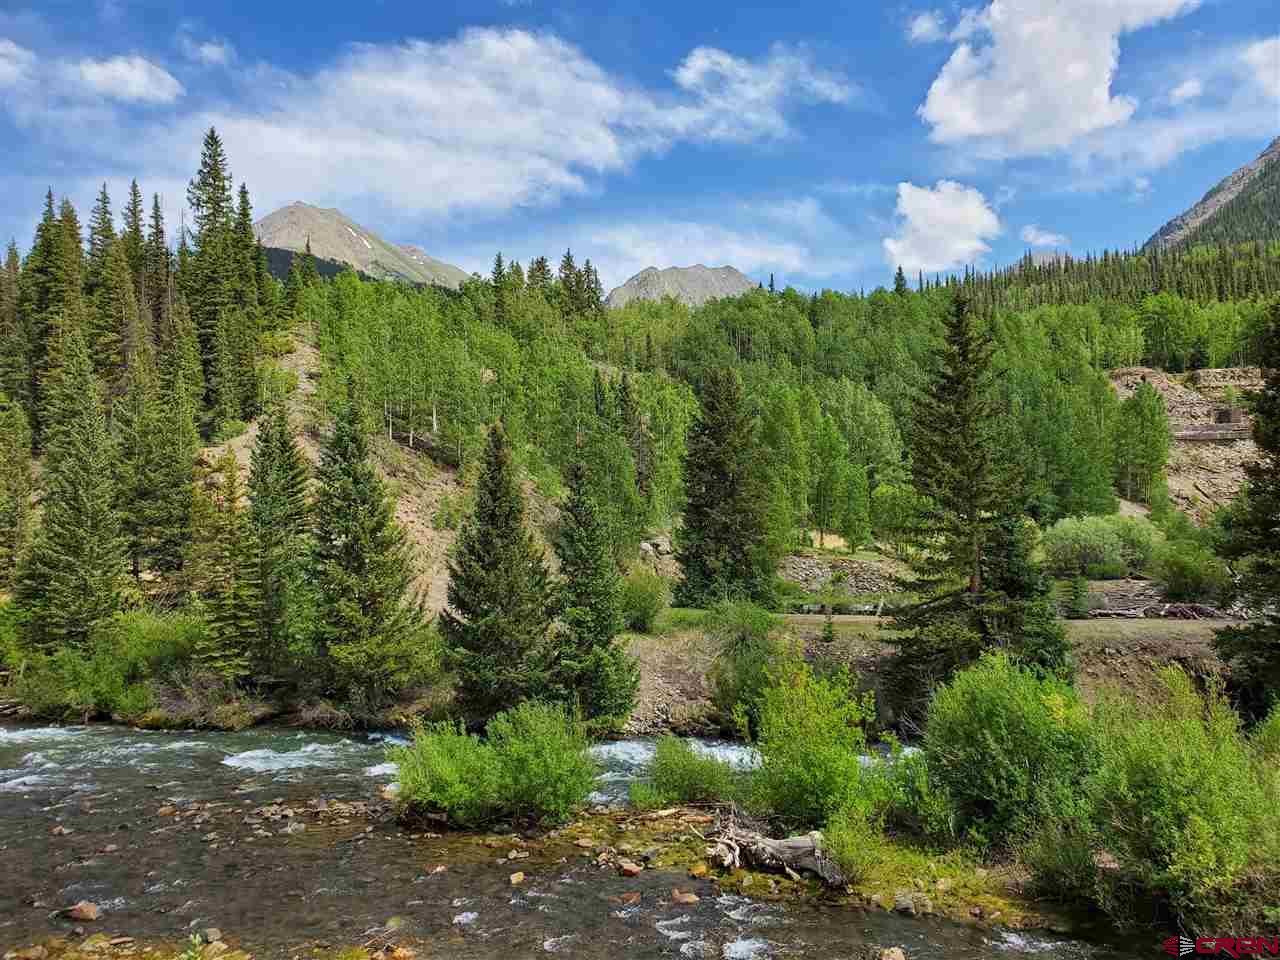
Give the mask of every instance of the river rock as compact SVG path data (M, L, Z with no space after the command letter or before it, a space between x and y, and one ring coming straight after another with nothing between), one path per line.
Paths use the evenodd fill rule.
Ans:
M50 831L51 836L67 836L73 833L71 829L61 825L55 825Z
M49 953L45 947L36 945L25 949L13 951L5 954L5 957L9 960L45 960Z
M878 960L907 960L907 956L904 950L899 947L883 948L878 954Z
M204 929L203 936L206 943L212 943L223 939L222 931L218 928L214 927Z
M507 860L512 861L528 859L531 854L527 851L512 849L507 855Z
M899 890L894 894L893 910L897 912L913 916L917 913L917 909L914 895L911 890Z
M695 894L691 892L682 891L678 888L673 888L672 893L672 902L681 905L692 905L700 902L700 898Z
M644 868L640 865L630 860L625 859L618 862L618 867L619 871L623 876L630 877L634 877L638 876L643 872Z
M525 873L518 871L510 875L510 884L513 886L517 886L523 883L525 879Z
M69 918L76 921L89 922L97 920L100 915L100 908L94 903L87 901L81 901L66 909L65 914Z

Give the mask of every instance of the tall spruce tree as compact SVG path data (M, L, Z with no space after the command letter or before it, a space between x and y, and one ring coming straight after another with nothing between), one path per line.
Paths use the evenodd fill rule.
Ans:
M207 593L209 627L196 643L194 658L201 668L235 684L250 675L252 650L257 639L257 614L260 604L260 589L254 546L243 500L243 486L239 477L239 466L233 453L229 451L214 466L214 489L198 493L211 501L205 511L214 519L207 529L213 539L207 548L209 559Z
M635 662L615 640L624 627L620 599L621 582L606 530L587 489L586 473L581 464L572 465L568 475L568 496L562 508L558 534L554 546L560 565L560 599L561 643L557 644L555 671L570 700L576 702L585 717L609 728L622 724L633 709L639 676Z
M32 471L32 437L26 415L20 404L0 395L0 585L7 589L11 587L32 535L33 519L31 499L34 487Z
M1232 679L1248 712L1260 718L1280 695L1280 300L1273 303L1258 337L1259 358L1266 377L1264 387L1255 403L1253 436L1259 458L1246 466L1247 485L1238 501L1226 512L1224 554L1232 563L1237 576L1234 593L1254 614L1251 623L1218 631L1214 648L1232 668Z
M689 435L685 465L686 504L680 536L679 558L685 575L676 592L683 606L708 606L726 598L740 597L768 606L773 601L774 563L767 536L768 486L756 421L746 404L739 375L731 368L713 368L705 373L699 390L701 413Z
M302 573L299 563L309 522L308 485L308 466L295 440L285 401L279 398L273 401L259 423L259 429L251 454L249 482L250 517L257 544L262 597L258 644L255 657L260 669L271 670L281 664L290 626L291 602L297 595Z
M187 188L187 201L195 223L192 233L194 248L191 254L189 268L182 271L188 301L200 336L201 353L207 384L211 388L217 386L218 378L214 375L221 361L216 344L224 325L224 319L236 304L238 284L234 231L234 203L232 197L232 184L226 152L216 129L211 128L204 137L199 171Z
M16 595L27 640L37 647L83 646L94 630L120 608L126 549L121 533L113 475L116 451L107 427L101 398L101 388L93 374L83 333L74 327L63 335L62 368L48 406L53 414L45 462L43 512L36 537L22 569Z
M4 263L0 271L0 393L19 405L30 420L32 346L27 318L20 311L21 263L15 242L10 241Z
M126 258L135 281L135 294L140 304L147 304L148 290L144 283L147 265L146 261L145 212L142 193L135 178L130 185L129 199L122 213L123 227L120 238L123 243Z
M88 234L89 246L85 272L85 293L92 301L104 280L109 252L116 240L116 234L110 200L106 185L104 182L91 213Z
M132 352L124 376L123 392L113 405L112 424L118 457L117 488L119 509L133 576L139 581L153 550L154 534L152 513L155 508L163 466L159 427L160 412L158 380L153 355L148 347Z
M151 311L154 331L162 338L168 327L172 286L171 281L172 259L168 244L164 215L159 195L154 194L144 254L145 286L147 297L146 305Z
M464 522L449 566L448 608L440 614L440 625L452 665L458 674L460 702L470 718L478 722L544 691L548 680L547 632L553 616L554 599L544 554L526 527L524 501L511 452L501 425L490 428L477 488L474 512Z
M175 574L181 570L193 536L191 513L194 493L195 458L200 447L196 423L196 400L186 382L184 369L179 365L170 372L167 383L161 382L156 420L154 493L148 515L150 531L149 554L152 567L163 575Z
M140 311L135 292L136 286L128 262L124 243L118 240L111 242L96 294L92 319L86 334L96 373L113 393L120 387L126 363L126 355L150 349L150 324Z
M392 692L405 677L405 664L413 658L414 645L421 641L422 614L410 591L413 575L411 552L404 532L394 517L394 503L369 458L368 439L360 421L359 408L349 384L346 400L335 412L334 428L325 441L316 477L318 484L312 515L314 542L308 577L316 593L316 647L327 660L329 687L365 704L375 704Z

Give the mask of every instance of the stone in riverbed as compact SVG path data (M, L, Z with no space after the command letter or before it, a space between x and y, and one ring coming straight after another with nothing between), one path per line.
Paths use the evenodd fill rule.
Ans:
M206 943L210 943L222 940L223 936L222 932L219 928L213 927L204 929L203 934L203 938Z
M900 890L895 893L893 905L893 911L914 916L917 912L916 904L912 891L908 890Z
M66 909L65 915L72 920L86 922L96 921L100 915L100 908L94 903L87 901L81 901Z
M623 876L630 877L636 877L643 873L644 868L640 865L630 860L625 859L618 862L618 867L619 871Z
M881 950L878 955L878 960L908 960L905 951L899 947L889 947Z
M510 882L512 886L517 886L523 883L525 879L525 873L518 871L510 875Z
M692 905L700 902L700 898L695 894L691 892L682 891L678 888L673 888L672 893L672 902L681 905Z

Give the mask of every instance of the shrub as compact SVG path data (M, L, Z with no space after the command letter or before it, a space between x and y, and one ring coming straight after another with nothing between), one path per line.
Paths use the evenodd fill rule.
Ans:
M229 419L218 423L211 439L214 444L222 444L243 434L247 429L247 424L243 420Z
M823 850L841 870L850 884L857 884L869 879L880 865L887 859L885 847L887 842L880 821L860 807L851 807L839 811L830 818L823 830Z
M501 794L506 813L517 818L544 821L561 821L584 805L599 769L587 750L590 744L582 726L560 706L526 702L493 718L486 727L486 734L499 762Z
M585 804L597 771L581 726L560 707L528 701L491 719L486 728L486 740L467 733L460 723L415 724L411 744L390 748L389 758L400 765L400 791L398 803L402 813L444 812L458 826L472 826L504 817L543 821L561 821Z
M1280 784L1257 759L1237 716L1216 685L1201 697L1186 672L1170 667L1162 673L1166 694L1158 703L1108 702L1098 710L1103 762L1092 782L1100 844L1118 861L1119 871L1103 878L1103 906L1122 910L1134 886L1150 895L1164 894L1180 922L1192 929L1207 930L1221 923L1260 921L1262 911L1280 901L1280 888L1274 866L1280 851L1280 827L1274 813L1280 798Z
M737 793L736 776L730 764L698 751L689 741L668 734L657 741L651 768L649 783L632 785L640 789L632 792L632 805L647 807L666 806L685 803L721 802L732 799Z
M759 707L763 690L770 682L768 672L771 665L786 658L789 652L772 634L782 620L762 608L745 601L722 601L708 611L705 621L705 630L718 651L710 672L711 698L722 718L738 716L742 734L750 734L758 729Z
M1158 539L1158 530L1147 518L1140 517L1113 515L1103 519L1116 535L1120 542L1122 558L1130 573L1135 573L1150 569L1155 557Z
M1008 842L1038 817L1051 816L1072 803L1081 779L1097 765L1097 747L1088 712L1070 686L1052 677L1040 677L1001 654L988 654L937 692L930 706L924 741L930 775L953 799L959 828L983 843Z
M909 832L944 842L954 841L957 837L953 802L947 790L939 785L930 774L926 755L920 751L906 752L895 746L890 762L879 769L885 816L891 825Z
M922 509L920 497L909 485L881 483L872 492L870 509L872 529L876 538L889 543L894 553L901 558L907 551L914 527Z
M847 671L839 671L827 677L819 677L803 661L785 664L771 675L773 682L762 691L756 747L760 755L760 768L751 776L750 800L760 811L806 826L819 826L839 811L859 804L863 794L863 770L867 749L864 726L875 718L874 703L870 695L858 699Z
M659 616L670 602L670 590L667 581L652 570L636 563L623 581L621 592L621 605L627 630L641 633L651 633Z
M1078 574L1070 580L1070 589L1068 598L1066 615L1070 619L1083 619L1088 618L1092 608L1088 582L1086 578Z
M295 345L293 339L288 333L281 331L268 331L259 334L259 343L261 351L264 355L274 358L279 358L293 352Z
M1128 570L1125 558L1123 541L1113 526L1104 517L1081 517L1061 519L1043 535L1043 546L1050 571L1057 576L1071 576L1082 574L1092 579L1122 578Z
M443 812L458 826L472 826L495 818L501 809L499 760L493 748L476 736L467 734L461 724L442 723L426 724L414 721L411 745L390 748L389 758L399 765L400 792L397 801L403 811L426 812Z
M1156 574L1163 586L1166 597L1171 600L1195 602L1199 601L1214 602L1224 594L1230 585L1230 575L1224 563L1208 548L1198 543L1186 540L1165 544L1159 551L1156 562Z

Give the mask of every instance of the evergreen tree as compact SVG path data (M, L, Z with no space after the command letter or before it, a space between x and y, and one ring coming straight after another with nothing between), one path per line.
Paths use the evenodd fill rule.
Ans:
M562 317L567 319L582 312L581 274L577 267L571 251L567 249L562 258L559 269L559 304Z
M254 232L252 206L247 186L242 183L239 189L233 241L238 283L237 306L255 322L260 308L261 294L258 283L257 256L259 250Z
M140 312L135 295L135 283L127 260L125 246L122 241L113 241L110 245L97 291L92 318L87 335L96 373L113 392L120 382L125 365L125 357L141 351L151 352L150 325Z
M104 279L107 268L107 257L116 240L116 234L107 187L104 182L91 214L89 228L89 247L85 275L85 293L90 299L94 298Z
M243 493L238 464L233 453L229 451L214 466L215 490L199 494L210 499L210 505L204 509L214 519L210 529L214 539L208 546L210 559L207 592L209 627L196 644L193 657L201 668L232 683L238 683L250 674L250 658L257 636L257 614L261 600L254 547L245 509L242 505Z
M167 383L161 384L156 417L156 434L153 448L155 460L152 501L147 518L149 526L149 556L152 567L162 574L174 574L181 570L193 536L193 527L191 514L194 492L195 457L199 449L194 391L186 385L184 369L180 365L171 371Z
M679 559L685 575L676 593L682 606L709 606L728 597L746 598L767 606L773 599L774 560L767 543L768 490L756 421L746 406L741 380L733 369L714 368L705 373L700 391L701 415L691 431L687 446L685 484L687 500L680 537Z
M148 299L146 305L151 311L153 327L162 338L167 329L170 304L172 260L168 244L164 217L159 195L155 194L153 200L149 228L145 244L144 257L145 289Z
M237 302L239 284L234 232L234 207L228 162L220 137L212 127L204 138L199 171L188 187L187 200L195 225L193 233L194 249L190 258L190 270L182 269L185 291L200 337L202 359L207 383L211 387L219 386L219 379L215 374L222 360L216 340L223 334L223 319ZM220 404L226 400L220 396L214 399Z
M0 396L0 586L9 589L31 539L33 520L31 501L34 487L32 472L32 437L25 413L20 405Z
M895 272L894 287L894 293L899 296L906 296L910 291L902 266L900 264Z
M332 433L326 438L317 475L318 487L313 513L314 544L308 577L316 592L316 647L326 662L331 687L362 703L375 704L405 679L406 663L413 657L415 643L421 642L421 611L408 597L413 575L411 553L404 531L394 518L394 503L369 458L368 441L361 424L359 410L349 387L347 399L336 412Z
M549 295L553 279L548 260L545 256L539 256L531 262L527 278L527 284L530 290L542 293L545 296Z
M12 396L22 397L37 443L41 433L41 415L44 406L43 392L49 369L49 342L55 331L55 318L62 306L55 301L54 274L56 267L59 227L54 210L53 195L51 189L46 195L43 215L36 228L33 243L20 273L17 310L20 324L26 333L26 346L29 352L25 366L28 380L21 391L14 390ZM10 367L18 365L10 360Z
M813 458L813 490L811 496L814 524L818 530L820 548L824 545L824 531L837 529L843 521L847 508L846 497L849 467L846 444L830 414L823 414L819 431L814 441Z
M507 325L506 285L507 279L506 272L502 255L500 251L495 256L491 277L494 297L494 324L501 328Z
M0 393L20 406L25 413L29 411L31 398L31 362L32 348L26 319L19 310L21 282L21 264L15 242L11 241L0 274Z
M309 522L308 495L308 467L296 442L284 400L280 398L273 401L259 423L259 429L251 454L249 482L250 517L258 548L262 602L258 642L255 653L259 669L269 670L281 663L288 636L291 601L297 592L301 578L297 563Z
M112 423L118 456L118 506L134 579L139 580L153 545L152 512L155 508L163 465L158 432L160 414L157 375L149 347L132 352L125 372L123 393L113 405Z
M449 566L448 608L440 614L440 625L451 663L458 674L458 698L469 717L479 722L536 695L545 688L549 670L546 645L554 604L548 570L541 549L525 525L525 506L511 452L501 425L491 427L477 485L474 513L464 521Z
M124 252L135 282L135 293L139 304L146 305L149 294L145 279L147 272L147 242L144 234L145 216L143 197L136 179L131 181L129 199L123 213L123 228L120 237L124 245Z
M563 627L563 641L557 653L555 668L568 695L577 701L586 719L602 721L605 726L618 726L632 711L639 678L637 666L615 639L624 627L620 601L621 582L606 531L587 492L586 473L579 463L569 469L568 497L563 505L555 550L560 562L560 617Z
M1253 437L1260 457L1246 466L1247 486L1237 502L1226 512L1223 554L1232 562L1237 577L1233 593L1254 613L1251 623L1218 631L1214 649L1232 667L1232 679L1248 712L1261 719L1280 693L1280 300L1272 303L1268 318L1258 337L1261 364L1266 376L1264 387L1255 403Z
M63 367L48 405L54 415L45 462L43 511L36 537L22 569L16 597L28 642L43 649L84 645L95 629L119 610L126 548L121 532L113 474L116 454L106 423L100 393L81 330L73 328L65 334L61 354Z

